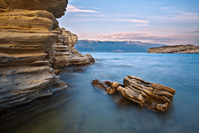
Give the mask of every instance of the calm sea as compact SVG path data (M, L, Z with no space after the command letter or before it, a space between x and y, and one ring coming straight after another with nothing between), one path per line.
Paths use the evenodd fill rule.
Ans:
M68 84L69 89L60 92L65 95L58 100L55 100L49 105L54 107L45 111L46 112L39 113L17 128L13 129L13 132L24 133L22 132L35 133L115 133L183 133L198 133L199 129L198 122L199 124L199 54L158 54L136 53L111 53L105 52L103 53L90 53L97 60L96 63L90 66L82 67L87 70L81 73L73 72L71 68L63 69L60 75L62 80ZM94 79L110 80L122 83L123 79L126 75L131 75L139 77L150 82L162 84L176 89L176 93L172 102L170 108L167 112L160 113L156 113L141 107L134 103L118 102L118 99L114 96L104 94L103 92L95 88L91 85L91 81ZM40 108L47 108L46 105Z

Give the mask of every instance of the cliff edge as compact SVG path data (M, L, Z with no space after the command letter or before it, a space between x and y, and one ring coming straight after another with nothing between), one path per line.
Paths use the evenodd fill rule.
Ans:
M2 110L29 102L36 98L53 94L56 91L67 88L67 85L56 76L56 72L58 72L59 68L70 65L79 65L90 64L94 62L94 60L91 55L82 56L74 47L74 45L77 41L77 36L69 31L59 28L58 21L55 19L63 16L67 6L68 0L4 0L0 0L0 110Z
M167 46L157 47L148 49L148 53L199 53L199 46L196 46L188 44L187 45L183 45Z

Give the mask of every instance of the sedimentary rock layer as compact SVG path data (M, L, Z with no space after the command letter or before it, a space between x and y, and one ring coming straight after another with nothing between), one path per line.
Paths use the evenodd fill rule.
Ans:
M199 53L199 46L196 46L188 44L189 45L181 45L169 46L157 47L148 49L148 53Z
M10 9L1 9L0 18L0 82L0 110L18 105L24 103L29 102L38 97L49 95L58 90L66 89L67 85L63 82L55 75L54 71L51 67L48 57L48 52L51 48L53 43L54 43L59 39L58 36L50 32L54 26L56 20L53 14L47 11L43 10L38 10Z
M57 69L65 66L78 65L84 65L91 64L95 62L94 58L90 55L89 54L83 55L79 53L80 52L76 50L74 46L78 39L77 35L74 34L69 31L68 31L63 28L59 28L59 27L52 31L52 32L57 35L58 35L59 39L56 43L56 44L53 45L52 50L52 54L50 57L53 62L53 67L58 73L59 69Z
M77 36L69 31L59 28L58 21L55 19L64 15L68 1L69 0L0 0L0 111L9 108L32 101L33 99L44 96L51 95L53 92L67 88L67 85L58 78L55 74L61 66L62 67L75 64L76 65L88 64L94 61L91 55L82 56L74 47L74 45L77 41Z
M168 110L171 101L175 93L175 90L172 88L164 86L159 84L147 82L140 78L132 76L126 76L123 81L123 85L120 84L116 82L107 81L93 80L92 84L96 87L105 89L108 94L117 94L118 91L120 95L132 101L137 103L141 106L145 106L150 109L154 111L164 111Z
M66 7L68 3L68 0L0 0L0 9L17 9L34 10L45 10L52 13L56 18L59 18L64 15L65 11L66 11Z

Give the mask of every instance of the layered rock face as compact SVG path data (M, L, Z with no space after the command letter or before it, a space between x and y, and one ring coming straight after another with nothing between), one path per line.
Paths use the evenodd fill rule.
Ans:
M73 54L79 53L73 49L74 44L77 40L77 36L69 32L59 28L56 18L60 17L64 14L68 1L66 0L4 0L0 0L0 111L17 105L26 103L31 101L36 98L44 96L50 95L56 91L61 90L67 88L67 85L59 79L59 77L55 75L55 71L53 68L57 69L66 65L70 64L72 61ZM59 33L55 33L58 29L59 29Z
M68 0L0 0L0 9L15 9L32 10L43 10L47 11L51 13L57 18L59 18L65 14L63 13L65 13L68 2Z
M159 84L147 82L140 78L132 76L126 76L123 81L123 85L120 84L116 82L107 81L93 80L92 84L96 87L105 89L108 94L116 94L119 92L120 95L132 101L137 103L141 106L145 106L150 109L154 111L164 111L168 110L171 101L175 93L175 90L172 88L164 86Z
M199 53L199 46L196 46L188 44L189 45L181 45L169 46L157 47L148 49L148 53Z
M53 55L52 53L51 59L53 60L53 68L57 70L59 69L56 69L62 67L66 66L77 65L82 65L91 64L95 62L94 58L90 55L89 54L83 55L78 52L74 47L74 46L77 42L78 38L77 35L74 34L69 31L68 31L63 28L59 28L58 26L58 28L52 31L54 33L58 35L59 39L56 43L56 44L53 45L52 50Z

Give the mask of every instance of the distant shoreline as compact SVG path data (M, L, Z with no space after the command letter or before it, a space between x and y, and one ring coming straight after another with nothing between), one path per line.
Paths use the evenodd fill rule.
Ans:
M147 53L148 52L149 53L190 53L192 54L199 53L199 46L196 46L188 44L187 45L183 45L167 46L157 47L148 49Z

